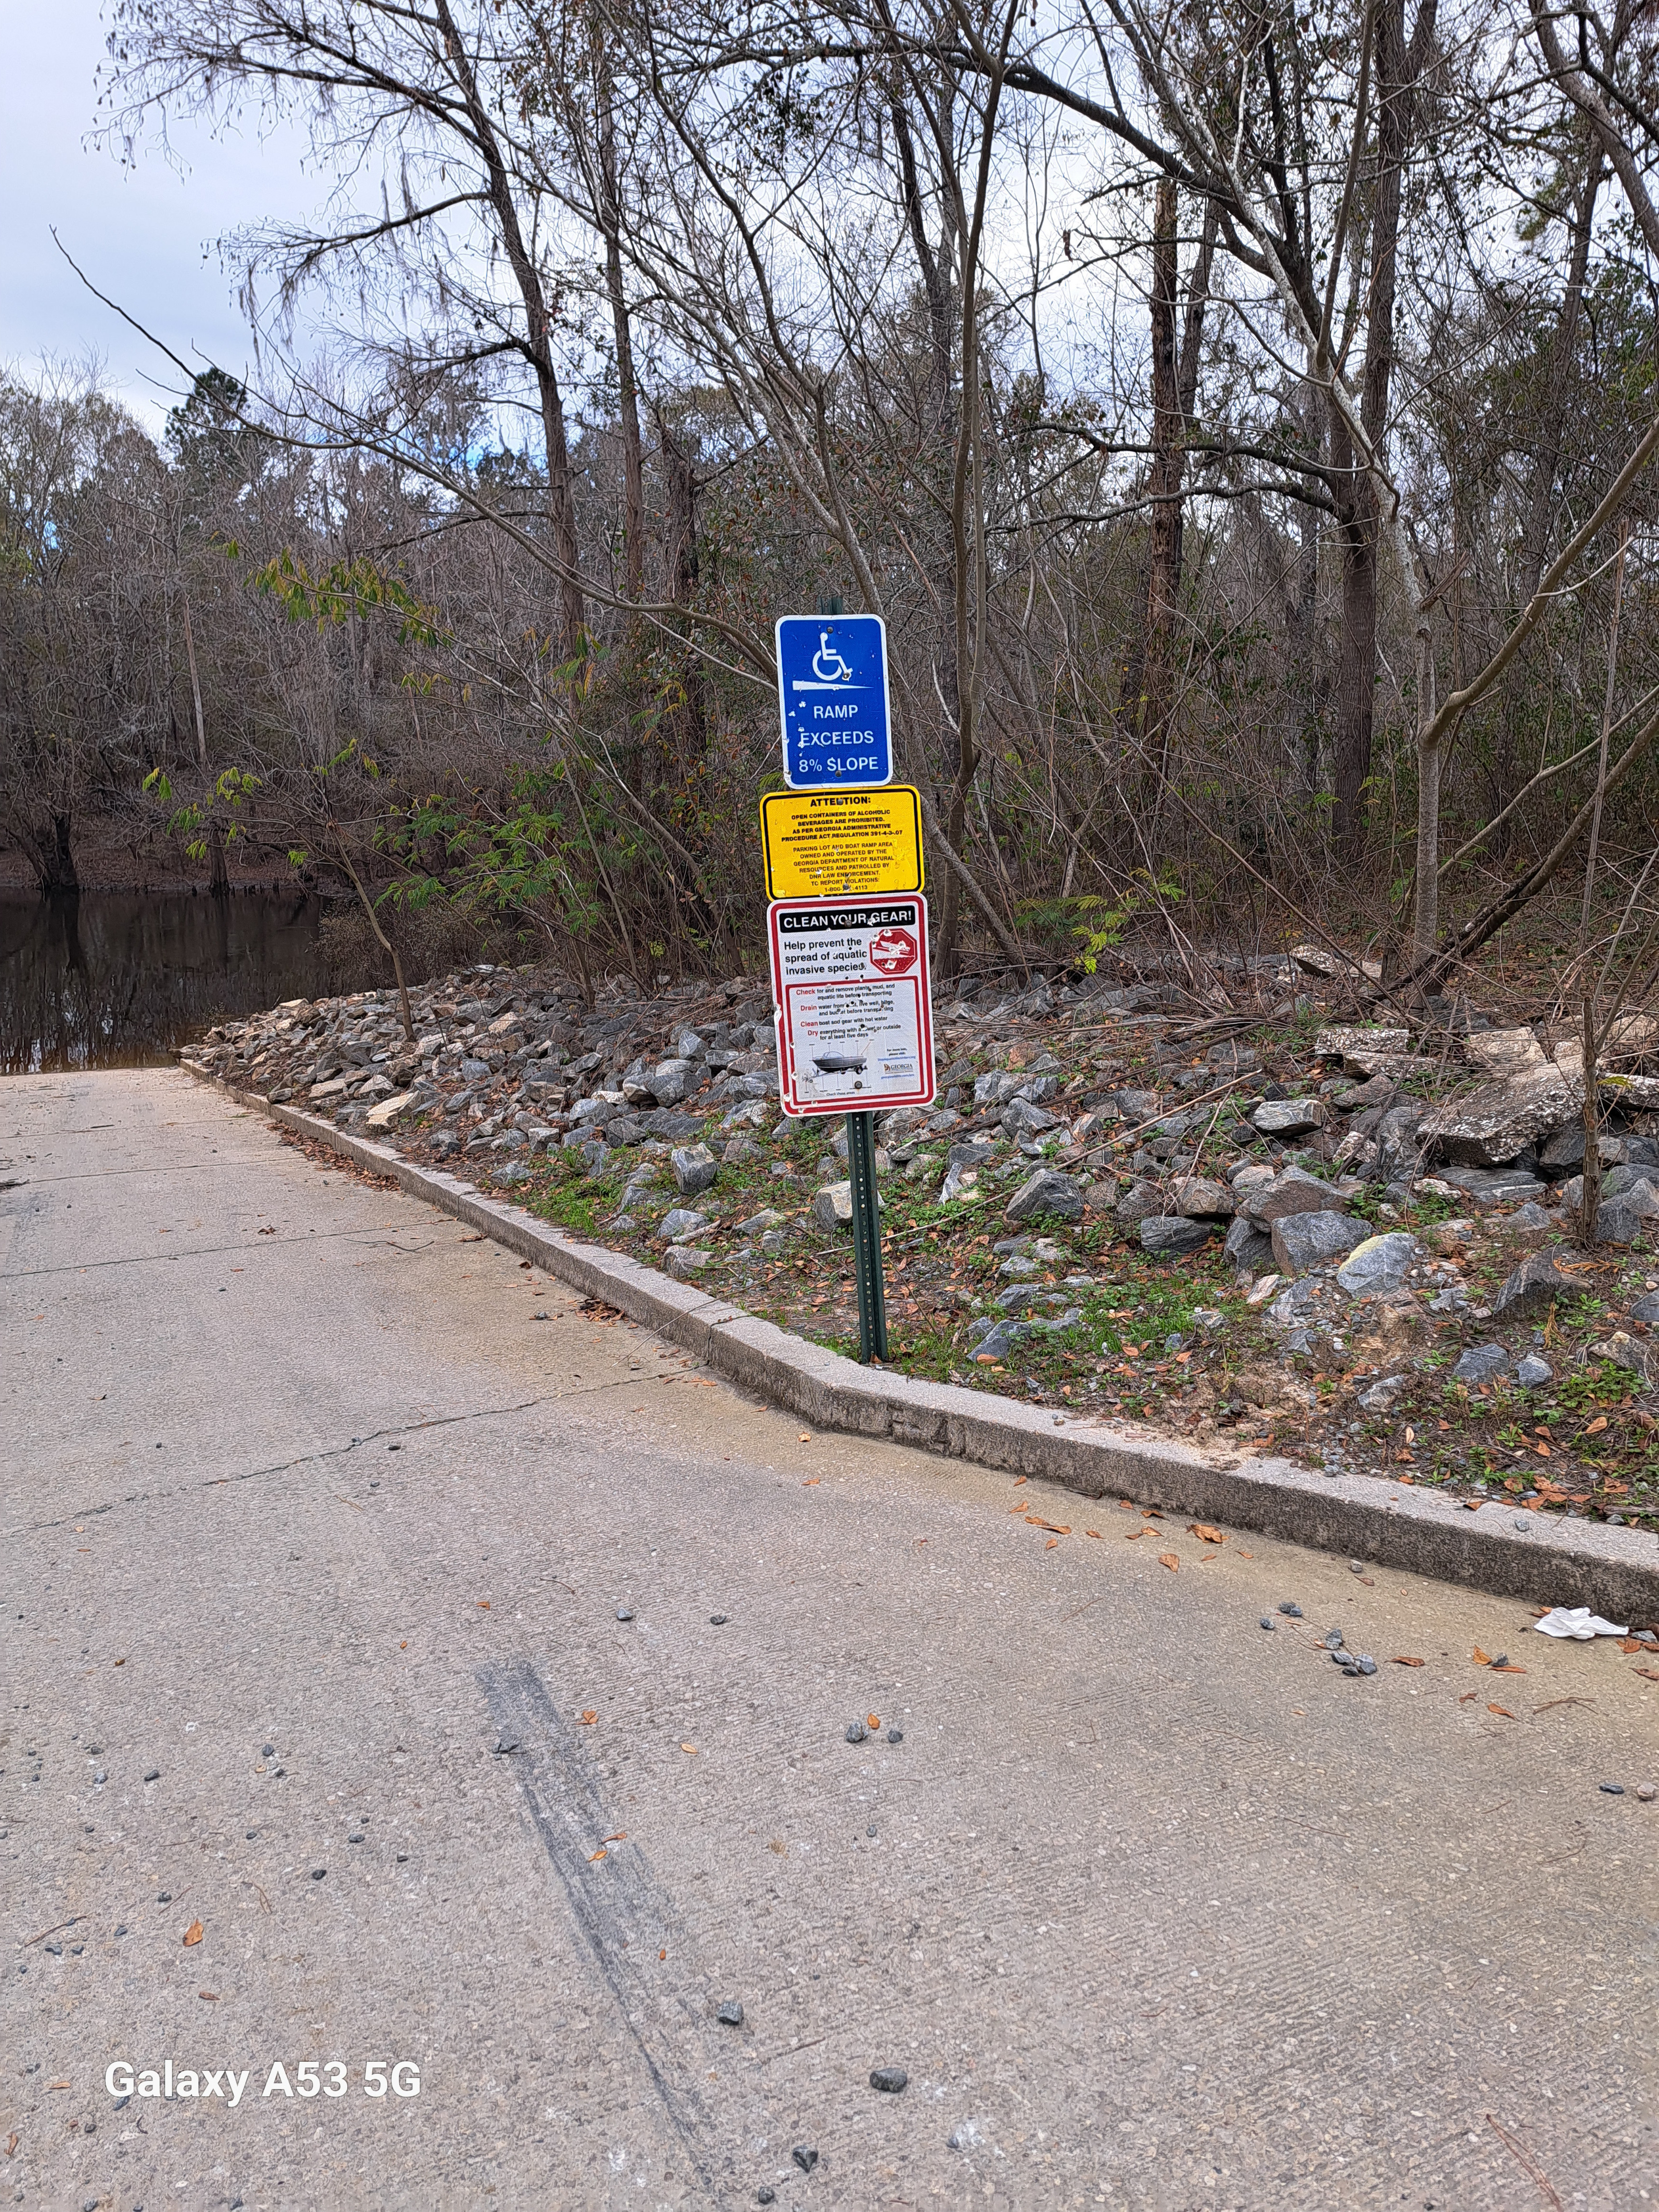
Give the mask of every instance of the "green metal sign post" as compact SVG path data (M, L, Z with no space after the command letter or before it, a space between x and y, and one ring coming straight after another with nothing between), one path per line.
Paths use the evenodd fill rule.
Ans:
M861 1361L886 1360L889 1355L875 1155L874 1113L857 1110L846 1115L851 1188L852 1223L859 1313Z

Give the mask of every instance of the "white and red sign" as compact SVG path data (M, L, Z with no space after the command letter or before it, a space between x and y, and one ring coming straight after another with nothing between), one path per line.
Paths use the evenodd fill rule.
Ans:
M786 1115L799 1116L932 1103L935 1095L925 899L916 896L883 899L779 901L769 908L773 994L777 1013L781 1103Z

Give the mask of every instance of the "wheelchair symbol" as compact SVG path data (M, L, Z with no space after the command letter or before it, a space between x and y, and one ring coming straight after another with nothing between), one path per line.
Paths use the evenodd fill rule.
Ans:
M820 631L820 648L813 658L811 665L814 675L822 682L850 681L854 672L830 642L830 631Z

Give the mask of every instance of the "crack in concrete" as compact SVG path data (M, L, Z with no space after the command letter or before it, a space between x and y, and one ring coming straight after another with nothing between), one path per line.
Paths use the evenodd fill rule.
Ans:
M383 1230L374 1231L343 1230L300 1237L278 1237L272 1242L239 1243L134 1255L109 1260L92 1260L62 1267L15 1270L0 1275L0 1285L64 1275L74 1275L100 1269L222 1255L231 1253L260 1253L296 1244L313 1249L343 1242L380 1243L407 1255L442 1247L446 1241L435 1232L427 1243L401 1246Z
M426 1420L389 1425L344 1443L319 1447L282 1462L166 1488L146 1489L96 1504L78 1507L58 1518L16 1524L9 1533L13 1540L22 1535L48 1532L113 1512L126 1505L166 1502L205 1490L264 1479L309 1465L341 1458L382 1440L509 1416L543 1407L626 1389L662 1387L685 1376L686 1369L672 1375L637 1375L541 1395L525 1401L434 1417Z

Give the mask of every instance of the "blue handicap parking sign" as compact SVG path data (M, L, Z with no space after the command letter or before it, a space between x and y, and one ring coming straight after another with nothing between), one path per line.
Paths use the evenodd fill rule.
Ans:
M884 624L878 616L781 617L776 627L785 781L793 789L884 786L892 779Z

